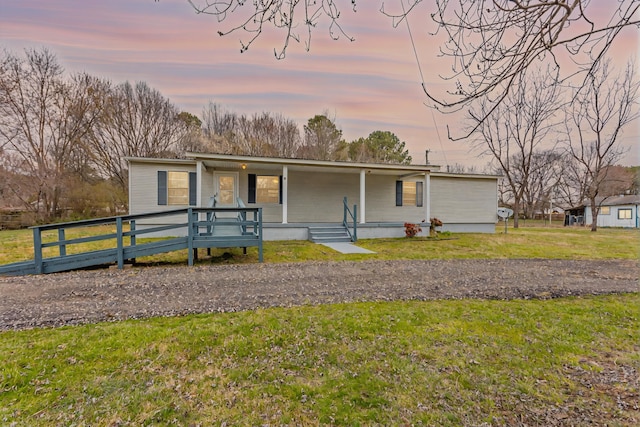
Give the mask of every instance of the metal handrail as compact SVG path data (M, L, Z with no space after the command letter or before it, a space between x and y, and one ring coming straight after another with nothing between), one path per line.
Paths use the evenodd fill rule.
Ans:
M350 237L352 242L357 242L357 205L354 204L353 211L350 210L348 204L346 195L343 200L343 225L347 231ZM349 228L349 224L348 220L350 217L352 221L353 232L351 232Z

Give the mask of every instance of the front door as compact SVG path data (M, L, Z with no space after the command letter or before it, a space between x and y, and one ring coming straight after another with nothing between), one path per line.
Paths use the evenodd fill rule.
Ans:
M214 173L214 189L217 201L217 207L237 207L238 187L238 173L229 172Z

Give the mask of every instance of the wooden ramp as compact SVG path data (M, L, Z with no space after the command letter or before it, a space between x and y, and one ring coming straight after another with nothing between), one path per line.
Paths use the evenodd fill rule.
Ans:
M116 264L121 270L126 262L132 262L139 257L180 250L188 249L188 264L193 265L198 248L212 248L243 247L258 247L259 261L263 263L262 216L262 208L247 208L243 206L236 208L189 208L142 214L121 216L38 226L32 227L34 243L34 260L0 266L0 275L18 275L51 273L103 265ZM99 225L115 226L114 232L95 234L88 232L89 236L66 238L68 230L87 229ZM160 233L177 236L139 243L136 238ZM100 242L99 246L108 248L95 250L86 250L94 242ZM45 248L52 248L56 255L44 256L52 250ZM157 226L164 219L165 223Z

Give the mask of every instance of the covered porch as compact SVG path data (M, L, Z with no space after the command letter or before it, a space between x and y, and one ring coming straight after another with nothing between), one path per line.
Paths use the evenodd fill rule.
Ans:
M307 239L308 228L343 224L345 217L345 203L354 214L362 238L379 236L384 228L395 228L394 236L406 221L419 222L431 218L431 186L430 173L439 166L416 165L363 164L359 163L208 154L188 153L187 157L196 163L197 206L204 206L212 195L224 203L230 204L239 197L249 206L262 207L264 215L265 238Z

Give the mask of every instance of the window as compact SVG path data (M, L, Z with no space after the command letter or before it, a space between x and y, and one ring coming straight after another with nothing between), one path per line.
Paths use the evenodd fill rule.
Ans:
M157 175L158 185L158 192L157 197L158 201L158 205L196 205L196 198L197 178L195 172L169 171L158 171Z
M226 176L222 175L218 177L218 201L219 205L224 206L233 206L236 202L235 197L236 199L235 190L236 192L235 183L235 176Z
M598 212L602 215L610 215L610 207L608 206L603 206L601 207L600 208L600 212Z
M416 182L403 182L402 195L402 204L406 206L416 206Z
M423 207L423 182L407 181L396 181L396 206L412 206Z
M189 179L188 172L181 172L169 171L167 174L167 183L168 205L187 205L189 200Z
M249 174L248 177L248 203L275 204L282 203L281 195L282 193L282 180L281 176L275 175L263 175Z
M618 209L618 219L632 219L632 209L628 208L623 208L625 209Z
M280 185L279 176L257 176L256 191L256 203L268 203L275 204L279 203Z

